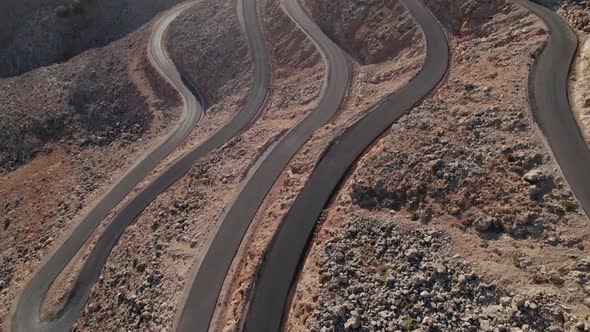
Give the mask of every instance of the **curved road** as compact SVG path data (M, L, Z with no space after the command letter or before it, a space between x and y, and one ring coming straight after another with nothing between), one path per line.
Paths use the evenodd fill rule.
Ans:
M185 4L174 8L161 18L156 25L149 41L148 54L157 71L178 90L185 106L182 116L178 124L158 146L142 155L138 159L120 179L105 194L84 218L72 233L51 256L36 273L21 293L12 321L12 331L66 330L71 324L64 319L59 319L52 322L41 322L39 318L41 303L52 282L59 274L100 223L126 196L155 166L183 142L202 117L203 109L188 87L184 84L180 75L163 50L161 42L164 33L170 22L191 4Z
M126 203L100 236L94 248L86 260L62 309L56 318L50 321L41 321L39 316L42 302L51 284L83 245L98 225L156 164L173 151L188 135L202 116L202 109L171 61L165 56L161 43L162 37L169 23L194 2L189 2L172 9L158 22L151 37L148 52L159 72L171 82L181 94L187 110L182 117L180 125L169 134L159 146L141 157L116 185L112 187L104 197L83 220L80 224L39 269L22 291L12 317L11 326L12 331L54 331L59 332L69 330L78 318L102 269L112 249L125 229L156 197L188 171L196 160L213 150L221 146L249 124L264 104L270 82L271 70L263 36L256 16L245 16L242 21L246 32L253 60L254 70L254 82L244 106L233 118L204 142L176 160L159 175Z
M305 13L297 1L289 0L284 4L292 19L313 39L326 61L327 73L324 83L321 99L316 109L295 125L275 144L269 149L244 181L241 190L229 208L220 218L219 228L212 239L202 260L196 262L192 269L191 275L186 284L184 304L178 312L176 322L176 331L207 331L225 278L244 235L262 202L283 170L294 155L307 140L336 113L346 94L351 76L351 69L345 53L325 35L322 31ZM257 9L255 0L243 0L246 12L254 15Z
M581 134L570 108L567 91L569 71L577 49L577 39L575 34L566 22L551 10L540 5L527 0L514 0L541 18L548 27L550 34L549 42L536 60L532 70L529 82L529 97L535 119L545 135L553 153L567 181L586 214L590 216L590 151Z
M287 302L289 291L300 261L316 223L323 209L349 168L368 146L395 121L419 102L444 78L448 65L448 46L445 34L435 18L421 2L414 0L404 0L405 4L422 28L426 39L427 51L426 59L420 72L406 85L397 90L379 103L366 115L351 126L331 144L320 160L280 226L262 260L262 265L253 289L252 299L249 304L244 327L244 331L263 332L280 330L284 308Z

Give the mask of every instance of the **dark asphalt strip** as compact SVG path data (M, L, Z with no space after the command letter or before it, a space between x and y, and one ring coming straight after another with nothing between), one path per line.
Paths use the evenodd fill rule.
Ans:
M567 181L586 214L590 214L590 150L584 140L570 108L567 91L569 71L577 49L577 39L575 34L569 26L559 16L549 9L527 0L515 0L541 18L548 27L550 35L549 42L537 58L531 72L529 84L529 97L535 119L544 134L559 165Z
M220 218L219 228L212 239L202 260L196 262L186 286L185 301L179 314L176 327L178 331L207 331L225 278L244 235L262 202L283 170L294 155L307 140L336 113L344 99L351 76L351 69L345 53L327 37L315 23L307 17L297 1L288 0L285 4L286 9L295 21L314 41L322 53L327 64L327 75L322 96L318 106L308 115L284 135L276 144L271 147L246 178L238 195L229 208ZM252 15L256 9L255 0L244 0Z
M302 256L321 212L349 168L368 146L406 112L418 103L444 78L448 65L448 46L446 36L437 21L421 2L414 0L404 0L405 4L422 28L427 43L427 53L425 62L420 72L406 85L396 91L374 107L369 113L351 126L332 144L317 165L280 226L262 260L262 264L253 289L252 299L248 307L244 330L254 332L279 331L290 288Z
M79 317L107 259L112 249L128 225L161 193L190 170L195 161L221 146L248 125L263 106L270 82L271 70L263 36L256 16L245 16L244 22L254 65L254 84L243 108L226 124L203 143L175 161L143 189L125 204L100 236L94 248L87 258L66 301L64 308L55 319L48 321L40 321L39 315L42 302L51 284L90 236L100 222L153 167L183 141L193 128L184 135L176 135L179 140L175 145L165 151L165 155L148 155L146 159L152 167L142 167L136 171L138 178L123 178L120 182L126 185L122 188L116 187L116 192L109 193L51 256L24 288L12 319L12 330L25 332L38 331L52 331L59 332L69 330ZM187 87L183 85L179 74L171 63L166 63L159 68L176 86L188 91ZM196 97L183 95L188 107L196 107ZM182 127L187 126L185 122Z

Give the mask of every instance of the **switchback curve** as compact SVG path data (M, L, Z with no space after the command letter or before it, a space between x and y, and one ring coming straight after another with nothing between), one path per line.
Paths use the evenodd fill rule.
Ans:
M305 142L336 113L345 97L351 77L351 68L346 54L333 42L320 29L305 13L297 1L288 0L285 4L285 8L291 17L311 38L319 49L326 63L327 72L319 104L312 112L294 126L276 143L270 147L244 180L237 197L220 218L219 227L210 240L209 245L203 258L195 263L185 289L184 301L177 314L176 331L207 331L213 314L228 270L247 230L259 207L277 179L290 160ZM243 0L246 6L252 12L256 11L256 0Z
M351 126L331 144L318 162L310 177L282 222L262 260L262 265L252 291L252 298L247 310L244 326L244 331L261 332L279 332L289 292L302 256L318 219L325 205L350 167L366 148L400 117L423 99L443 78L447 70L449 59L449 51L446 36L438 22L419 0L404 0L405 4L422 28L426 40L427 50L426 59L420 72L406 85L397 90L372 108L367 114Z
M270 66L264 40L257 21L247 19L242 22L246 31L254 65L254 82L244 106L233 118L204 142L176 160L126 203L100 236L94 248L86 260L66 301L65 305L56 318L50 321L40 321L40 310L43 299L52 283L87 240L98 225L125 197L157 164L185 140L201 117L203 112L195 97L184 83L182 77L170 60L166 57L161 45L162 37L166 28L181 12L196 2L192 1L173 8L162 17L155 27L151 37L148 52L158 71L177 88L181 94L187 110L179 125L156 149L145 154L132 168L103 198L64 241L35 274L22 291L12 316L11 327L12 331L68 331L79 316L102 269L113 247L128 225L161 193L189 170L194 162L209 152L221 146L249 124L264 104L270 82Z

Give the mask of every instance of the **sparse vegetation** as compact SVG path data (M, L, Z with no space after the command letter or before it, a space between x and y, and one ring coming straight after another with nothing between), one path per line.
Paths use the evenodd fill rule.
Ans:
M518 268L522 268L522 264L521 259L524 255L521 253L514 253L512 256L512 261L514 266Z
M82 13L84 8L83 9L83 5L81 1L82 0L73 0L72 5L72 11L77 14L81 14Z
M577 212L578 207L576 203L572 201L566 201L564 204L565 210L568 212Z
M411 331L415 330L417 328L418 324L417 320L413 317L409 317L405 319L404 323L406 330Z
M542 207L547 211L551 213L553 213L557 215L562 215L566 212L565 211L562 207L548 203L542 203L541 206Z
M66 6L62 5L59 6L55 8L55 13L57 17L62 18L66 18L70 16L71 14L70 8Z
M410 311L414 306L415 305L411 302L406 300L404 300L399 304L400 311L405 312Z
M548 281L544 274L540 273L534 273L532 276L533 282L537 284L541 284L549 282Z
M72 16L72 14L76 14L79 15L83 13L84 9L84 4L82 0L73 0L71 4L69 5L59 5L59 6L55 8L55 13L57 17L62 18L67 18Z
M379 269L379 275L383 278L385 278L387 275L387 267L384 265L382 265Z
M565 282L560 274L553 274L550 279L552 284L557 285L555 286L560 286L564 284Z

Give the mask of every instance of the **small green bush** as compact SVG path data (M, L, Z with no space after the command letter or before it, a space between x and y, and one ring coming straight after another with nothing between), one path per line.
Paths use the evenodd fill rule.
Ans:
M514 253L512 256L512 261L514 266L518 268L522 268L522 264L520 258L521 258L525 255L521 253Z
M576 212L578 208L577 204L575 202L571 201L566 201L564 204L564 206L567 212Z
M387 267L384 265L382 265L379 269L379 274L381 277L385 277L387 274Z
M56 16L61 18L65 18L70 16L70 8L67 7L63 5L61 5L55 8L55 12Z
M417 328L418 324L417 320L413 317L409 317L404 320L404 323L406 330L411 331L415 330Z
M74 13L79 14L83 12L83 5L81 1L79 0L73 0L72 4L72 8Z

